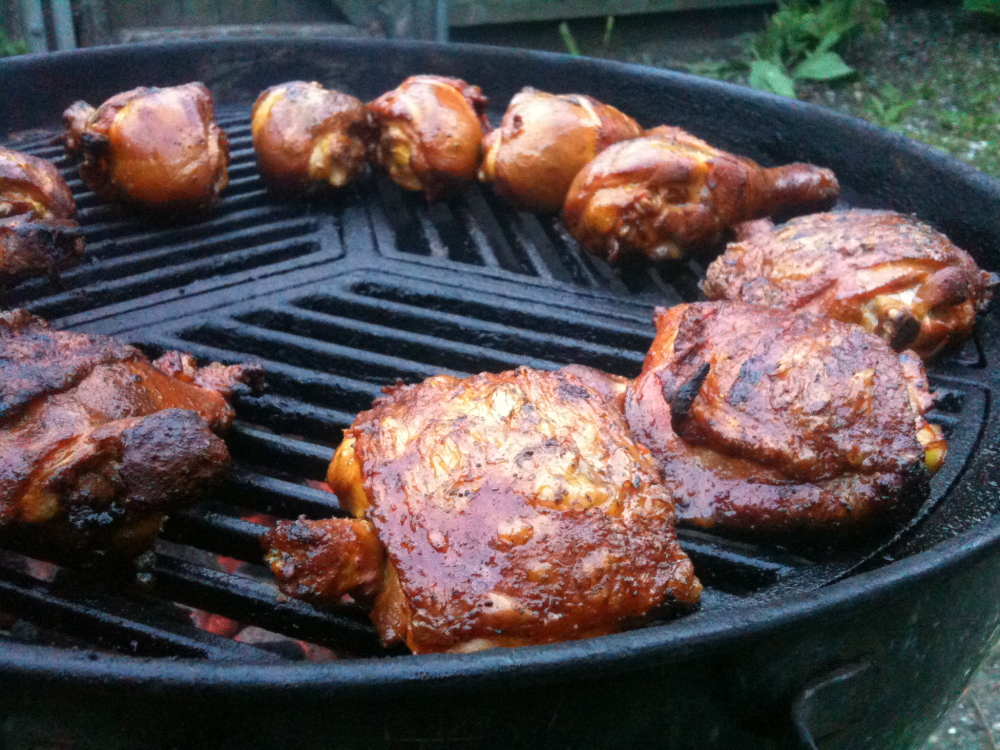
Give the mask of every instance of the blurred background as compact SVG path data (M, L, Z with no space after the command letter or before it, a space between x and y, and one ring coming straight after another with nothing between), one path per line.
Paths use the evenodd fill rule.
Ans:
M270 35L291 36L409 38L518 47L613 59L712 77L825 106L861 118L936 147L994 177L1000 179L1000 0L787 0L781 3L753 0L0 0L0 57L105 44L192 38L203 39ZM927 743L927 748L997 749L1000 742L1000 652L991 654L962 698Z

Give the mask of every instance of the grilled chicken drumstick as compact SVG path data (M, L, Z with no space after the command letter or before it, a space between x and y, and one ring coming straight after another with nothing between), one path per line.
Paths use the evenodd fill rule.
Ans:
M3 284L28 276L39 275L55 276L58 272L76 264L83 251L84 241L75 222L68 220L35 220L31 214L0 219L0 291Z
M643 130L634 120L613 107L583 95L556 95L526 87L512 99L499 127L487 135L483 143L484 155L478 178L483 182L493 182L497 195L526 210L540 212L555 212L561 209L572 181L578 172L599 153L612 144L641 135Z
M702 289L709 298L748 302L780 308L807 310L861 326L885 339L895 350L912 349L927 361L939 350L969 336L977 314L989 302L1000 277L979 269L974 260L940 233L911 216L885 211L854 210L841 213L825 213L796 218L776 228L767 219L737 227L738 240L709 266Z
M397 184L408 190L425 192L430 201L446 193L455 191L473 182L480 162L482 137L490 128L484 113L488 102L479 87L471 85L462 80L430 75L418 75L406 79L395 89L384 94L367 105L370 120L377 135L375 157Z
M282 522L264 538L267 558L282 590L292 596L335 604L345 593L373 607L371 615L386 645L403 640L414 653L476 650L490 647L548 643L615 632L663 605L692 605L702 589L673 533L674 508L650 453L632 439L620 408L612 402L626 381L595 373L578 377L583 367L546 372L524 369L459 379L442 374L414 386L393 386L352 424L331 465L327 480L353 519Z
M70 190L54 165L43 159L8 149L0 146L0 219L29 213L42 220L74 220L76 216L76 207Z
M252 136L260 174L272 189L293 194L326 185L342 187L361 175L367 166L368 134L364 104L354 97L335 90L329 90L316 82L293 81L269 88L260 95L252 109Z
M46 160L0 147L0 284L11 282L26 276L37 275L53 276L59 271L76 263L83 250L83 239L76 224L76 207L69 189L56 168Z
M138 88L113 96L96 109L82 100L70 106L63 115L66 127L65 144L68 152L84 156L78 170L84 182L104 200L119 201L150 211L174 214L205 211L218 203L220 191L228 184L228 139L215 123L213 99L203 83L190 83L168 88Z
M220 438L234 418L228 400L234 393L261 386L260 367L211 365L198 369L191 357L174 351L151 363L136 349L108 338L51 330L45 322L21 310L0 314L0 527L6 532L32 535L60 543L67 551L100 550L127 557L147 549L155 540L164 512L197 499L202 491L227 476L230 454Z
M568 230L586 249L613 262L623 256L641 254L654 261L682 258L690 252L722 239L724 232L738 223L789 209L803 212L833 205L839 195L839 186L832 171L803 163L764 169L751 160L716 149L679 128L663 126L649 131L642 137L609 146L576 175L565 201L563 215Z
M628 388L625 414L636 438L662 462L667 490L676 498L680 522L777 537L792 532L871 528L911 511L926 497L928 477L943 463L946 447L941 432L922 417L932 403L921 361L913 354L893 352L881 339L857 327L806 312L791 312L738 303L712 302L680 305L656 311L657 334L639 377Z

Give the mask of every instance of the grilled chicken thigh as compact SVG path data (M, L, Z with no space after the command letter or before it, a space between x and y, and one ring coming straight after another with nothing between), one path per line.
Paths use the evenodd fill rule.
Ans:
M649 452L633 440L614 396L625 388L623 380L591 372L580 377L567 370L546 372L524 369L459 379L442 374L415 386L393 386L352 424L330 467L328 481L353 519L283 522L264 538L267 558L283 592L319 602L337 602L344 593L373 606L372 617L386 645L402 640L416 653L477 650L490 647L548 643L615 632L664 605L694 605L702 589L673 533L674 506Z
M418 75L406 79L395 89L384 94L367 105L370 120L377 135L375 157L397 184L408 190L425 192L430 201L474 182L481 155L481 142L484 134L490 130L485 111L488 101L479 88L459 79L428 75Z
M654 261L680 258L692 251L721 240L725 232L737 223L783 211L803 212L833 205L839 194L839 185L832 171L803 163L764 169L751 160L716 149L679 128L664 126L648 131L644 136L609 146L576 175L564 203L563 217L568 230L588 250L613 262L623 256L641 254Z
M354 97L335 90L329 90L316 82L293 81L269 88L260 95L252 109L252 136L260 174L272 189L293 193L326 185L342 187L363 174L366 167L369 141L364 104Z
M795 219L777 227L765 220L741 227L742 236L709 266L702 289L710 299L728 299L782 308L807 310L861 326L885 339L895 350L911 349L927 360L943 347L965 339L971 332L977 314L991 299L1000 277L979 269L974 260L940 233L911 216L885 211L854 210L845 212L816 214Z
M33 536L57 542L68 553L92 550L128 557L152 545L165 512L197 498L203 490L227 476L230 455L220 437L234 418L228 398L237 392L261 386L261 373L258 367L212 365L199 369L189 355L172 352L151 363L138 350L108 338L53 330L43 321L20 310L0 314L0 526L3 532Z
M66 149L72 154L83 154L79 169L83 181L104 200L121 202L150 211L173 214L204 211L217 204L221 190L228 184L228 139L215 123L213 99L203 83L190 83L168 88L138 88L115 95L96 108L79 100L64 112Z
M43 159L8 149L0 146L0 219L29 213L39 220L72 220L76 218L76 207L70 190L54 165Z
M675 497L681 522L774 537L803 530L870 529L913 510L926 495L928 478L944 461L946 446L940 430L923 419L932 402L920 359L910 353L896 354L879 338L859 328L807 312L791 312L738 303L709 302L657 310L657 334L640 376L629 386L625 412L633 434L662 462L666 489Z
M483 143L484 157L479 173L480 182L494 182L497 195L528 211L555 212L562 207L571 183L578 172L599 153L612 144L641 135L643 130L634 120L613 107L587 96L571 94L556 95L526 87L512 98L499 128L487 135Z

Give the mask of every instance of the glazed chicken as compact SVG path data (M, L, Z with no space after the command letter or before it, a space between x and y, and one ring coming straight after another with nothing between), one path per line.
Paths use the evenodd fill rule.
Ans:
M230 458L225 444L217 435L225 433L234 416L228 399L235 393L259 389L263 378L259 367L210 365L199 370L190 356L173 351L152 363L134 348L105 337L59 331L21 309L0 314L0 534L24 536L57 544L66 554L93 552L128 558L152 546L166 511L190 502L227 475Z
M675 536L673 502L648 451L633 440L614 396L624 390L624 380L593 373L579 377L570 370L546 372L521 368L515 371L469 377L435 376L416 386L393 386L352 424L330 467L328 481L352 519L282 522L263 539L268 561L283 592L319 603L336 602L345 594L372 606L372 617L386 645L402 640L414 653L472 651L491 647L539 644L615 632L662 608L691 606L699 599L701 587Z
M564 203L563 218L568 230L587 250L612 262L629 255L642 255L654 261L680 258L723 239L724 233L737 223L781 212L806 212L832 206L839 194L839 185L832 171L807 164L796 164L764 169L751 160L716 149L679 128L663 126L646 132L645 136L609 146L576 175Z
M0 291L4 284L16 281L24 277L38 275L56 277L59 271L76 264L83 252L84 241L75 222L61 219L35 220L31 214L0 219Z
M702 288L708 298L748 302L786 309L803 309L861 326L885 339L895 350L912 349L926 360L943 348L969 337L978 312L989 302L1000 277L979 269L974 260L940 233L911 216L885 211L854 210L841 213L824 213L797 218L777 227L764 219L738 228L737 240L709 268Z
M430 201L474 182L480 161L482 138L491 129L484 114L488 101L479 88L459 79L428 75L409 77L395 89L366 105L370 121L376 134L375 157L397 184L408 190L425 192Z
M76 207L69 189L56 168L46 160L0 147L0 285L28 276L39 275L55 276L58 272L76 263L83 250L83 238L76 225Z
M893 352L883 340L854 326L810 313L785 311L738 303L706 302L656 310L657 334L639 377L628 388L625 413L633 434L661 460L666 488L677 501L679 522L774 539L795 534L871 531L913 512L926 496L929 477L944 461L946 446L940 429L923 419L932 402L922 364L914 354Z
M252 109L252 134L259 172L269 187L280 192L301 193L324 186L342 187L363 174L366 167L369 141L364 104L354 97L335 90L329 90L316 82L293 81L269 88L260 95Z
M0 219L31 213L36 219L64 221L76 219L76 207L70 190L54 165L44 159L21 153L0 146Z
M200 82L167 88L138 88L113 96L97 108L81 101L70 106L64 113L66 150L71 154L83 156L78 170L84 182L104 200L121 202L149 211L177 215L207 211L218 202L220 192L228 183L228 139L215 123L213 100L207 88Z
M493 182L497 195L525 210L540 212L560 211L575 175L599 153L612 144L641 135L643 130L634 120L613 107L583 95L556 95L526 87L512 99L499 127L487 135L483 143L484 155L478 179L483 182Z

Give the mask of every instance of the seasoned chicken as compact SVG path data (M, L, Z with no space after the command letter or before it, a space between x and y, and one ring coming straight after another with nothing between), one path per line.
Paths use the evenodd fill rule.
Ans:
M578 172L599 153L612 144L641 135L643 130L634 120L613 107L587 96L571 94L556 95L526 87L512 98L499 128L488 134L483 142L484 158L479 173L479 181L494 183L497 195L528 211L555 212L562 208L571 183Z
M84 241L74 221L63 219L35 220L31 214L0 219L0 286L33 275L57 276L59 271L76 264L83 251Z
M428 75L409 77L395 89L367 104L370 122L377 135L375 157L397 184L408 190L425 192L429 200L435 200L443 194L461 189L475 180L480 160L482 136L491 129L484 114L488 101L479 88L459 79Z
M336 602L344 593L373 606L372 617L386 645L402 640L416 653L458 651L553 642L615 632L665 606L694 605L702 589L673 533L674 508L650 453L632 440L620 408L586 382L598 384L611 399L624 388L624 380L592 373L581 378L565 370L550 372L521 369L460 379L442 374L414 386L393 386L352 424L331 465L327 480L354 519L283 522L264 538L267 558L283 592L318 602Z
M680 258L696 250L721 240L725 232L740 222L784 211L804 212L832 206L840 192L833 172L803 163L764 169L751 160L719 150L677 128L664 126L649 131L642 137L609 146L577 174L565 200L563 217L568 230L586 249L613 262L623 256L642 254L654 261Z
M260 95L252 109L252 134L259 172L271 188L283 192L296 193L326 185L342 187L363 174L366 167L369 140L364 104L355 97L325 88L317 82L292 81L269 88Z
M675 496L680 522L765 536L781 536L794 532L872 529L912 511L926 497L929 476L944 462L946 446L940 430L923 419L932 402L921 360L909 353L895 354L881 339L856 327L807 312L792 312L739 303L707 302L656 310L656 336L639 377L628 388L625 413L634 435L662 462L666 489Z
M192 501L227 475L230 454L220 437L234 417L227 399L235 393L260 387L262 374L258 367L210 365L199 370L190 356L172 352L152 364L138 350L105 337L58 331L21 309L0 314L0 529L5 533L55 541L69 553L90 550L128 557L152 546L165 511Z
M709 268L702 288L709 299L726 299L795 310L807 310L861 326L885 339L895 350L911 349L927 360L944 347L969 337L978 311L989 302L1000 277L979 269L974 260L940 233L911 216L885 211L854 210L841 213L824 213L797 218L777 227L765 220L743 226L741 235Z
M67 221L76 219L76 207L70 190L54 165L44 159L21 153L0 146L0 219L29 213L39 220Z
M84 156L78 170L84 182L104 200L121 202L149 211L173 214L205 211L218 203L220 191L228 184L228 139L215 123L213 99L203 83L190 83L168 88L138 88L113 96L96 109L81 100L70 106L63 115L66 127L65 144L68 152Z

